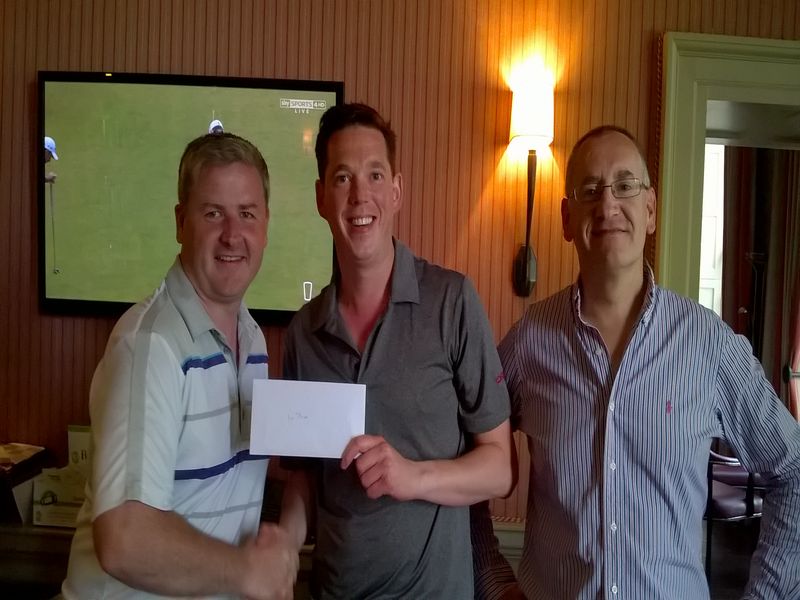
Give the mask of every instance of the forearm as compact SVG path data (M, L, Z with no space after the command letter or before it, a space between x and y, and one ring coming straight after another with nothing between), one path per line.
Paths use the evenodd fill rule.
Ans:
M175 513L157 510L137 502L127 502L122 506L99 516L94 524L96 550L102 566L108 573L131 587L163 595L193 595L226 594L241 595L246 577L246 563L242 549L210 537L200 532Z
M289 477L284 489L281 507L280 525L288 532L293 543L299 548L305 543L309 524L311 522L312 502L311 482L307 473L301 470L290 471Z
M460 457L450 460L425 461L417 463L419 478L418 499L426 500L433 503L451 506L460 506L469 505L488 499L507 496L513 488L512 461L507 451L495 444L485 444L476 447Z
M361 483L369 497L374 499L386 495L402 501L413 500L425 500L433 503L452 506L470 505L485 499L509 495L515 483L516 467L515 448L511 440L509 420L490 431L473 435L474 449L455 459L415 461L404 458L381 436L363 435L353 437L344 450L341 461L341 468L348 469L354 462Z
M744 598L751 599L782 598L795 597L800 591L800 522L797 517L800 513L800 477L794 479L766 492L759 542L753 556L751 575Z

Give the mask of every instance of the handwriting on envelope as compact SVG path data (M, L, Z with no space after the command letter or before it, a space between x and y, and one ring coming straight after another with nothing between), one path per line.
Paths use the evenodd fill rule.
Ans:
M278 380L254 380L250 440L250 453L259 455L340 458L345 447L351 438L364 433L365 423L365 405L366 385L355 384Z

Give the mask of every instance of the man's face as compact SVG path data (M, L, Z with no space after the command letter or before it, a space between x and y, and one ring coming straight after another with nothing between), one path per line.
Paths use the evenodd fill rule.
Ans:
M44 162L47 163L51 161L52 159L52 153L48 150L46 148L44 152L45 156Z
M180 255L183 268L205 306L219 307L239 304L249 285L259 270L267 240L268 213L261 179L256 168L243 162L224 165L207 165L200 171L185 203L176 205L177 240L181 245Z
M393 175L389 161L384 137L377 129L356 125L337 131L328 141L327 164L323 181L316 181L317 206L319 213L329 224L334 240L340 264L369 264L386 259L389 255L393 256L392 235L394 219L402 203L402 180L399 174Z
M642 265L646 235L655 231L655 192L651 189L642 189L638 195L628 198L615 198L610 187L600 188L596 198L589 201L582 201L570 192L574 189L579 189L585 185L603 186L621 180L634 178L644 181L644 165L637 149L632 141L618 132L607 132L584 143L578 150L574 163L573 181L566 182L570 195L562 201L562 213L563 233L566 240L574 242L582 270L592 267L613 270Z

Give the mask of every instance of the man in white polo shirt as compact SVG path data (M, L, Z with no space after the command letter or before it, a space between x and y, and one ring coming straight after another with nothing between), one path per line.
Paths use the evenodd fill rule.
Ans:
M263 157L252 144L232 134L205 135L189 143L180 162L176 222L180 253L159 289L149 298L129 309L116 325L91 385L90 404L94 449L92 473L71 550L68 574L61 591L66 598L138 598L166 596L240 596L250 598L290 598L299 560L284 530L274 525L259 525L267 463L266 458L251 456L248 451L252 380L267 377L267 357L264 336L242 302L243 295L259 269L267 239L269 176Z

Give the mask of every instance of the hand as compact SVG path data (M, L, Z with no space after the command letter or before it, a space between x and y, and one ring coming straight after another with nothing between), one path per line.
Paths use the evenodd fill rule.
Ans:
M347 469L354 461L362 485L371 499L376 499L386 495L401 501L419 498L419 487L422 474L420 464L404 458L380 436L361 435L352 438L344 450L341 460L341 469Z
M263 523L256 538L248 540L243 547L246 559L248 571L244 585L244 597L254 600L291 600L293 596L293 589L299 567L299 556L291 541L290 537L284 529L276 525Z
M55 183L57 175L53 172L47 172L45 176L45 182L48 183Z

